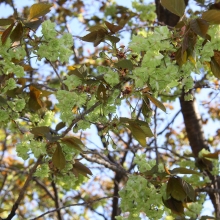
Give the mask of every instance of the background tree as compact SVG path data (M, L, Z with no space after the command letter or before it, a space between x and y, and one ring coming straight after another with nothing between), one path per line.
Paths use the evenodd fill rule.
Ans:
M219 130L217 125L219 118L219 100L218 95L220 70L219 55L219 41L220 7L218 2L196 0L197 11L185 0L155 0L155 3L147 4L142 1L132 3L132 10L111 1L67 1L37 2L30 7L24 7L22 11L17 10L19 4L15 1L0 1L13 9L13 15L0 19L1 32L0 51L0 93L1 187L1 219L137 219L148 217L153 219L220 219L220 186L218 153L219 155ZM213 205L213 216L205 216L202 211L206 206L206 200L210 200ZM124 37L130 38L128 47L122 44Z

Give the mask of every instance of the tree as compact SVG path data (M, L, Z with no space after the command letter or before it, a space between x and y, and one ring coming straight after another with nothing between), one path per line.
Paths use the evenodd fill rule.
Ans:
M155 0L155 4L146 4L142 1L132 3L132 10L111 1L72 1L64 0L44 2L38 1L30 7L25 7L19 13L13 1L0 1L13 9L14 14L0 20L1 31L0 50L0 91L1 195L1 219L101 219L134 220L146 217L153 219L220 219L220 184L218 155L219 151L219 130L217 125L219 120L219 100L218 95L220 74L219 47L220 2L194 0L201 10L193 11L187 0ZM71 18L78 22L80 28L89 31L83 36L71 29ZM206 200L210 200L213 205L212 216L202 215ZM124 35L131 36L128 47L121 44ZM90 15L92 8L99 9L100 13ZM182 114L184 124L180 123ZM199 111L197 100L200 100Z

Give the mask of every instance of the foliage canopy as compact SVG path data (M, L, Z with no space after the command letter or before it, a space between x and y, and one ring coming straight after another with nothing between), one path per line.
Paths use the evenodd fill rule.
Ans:
M94 1L94 5L87 1L75 1L62 0L58 1L37 2L30 7L25 7L19 13L13 1L0 1L13 8L14 14L8 17L0 19L1 32L0 49L0 95L1 197L1 206L0 210L2 219L60 219L99 219L136 220L146 217L150 219L220 219L219 140L219 131L214 122L219 122L219 100L218 96L220 72L220 2L195 0L200 10L193 11L187 0L163 0L148 4L141 1L133 1L131 10L112 1ZM212 216L202 215L207 198L212 202L214 209ZM201 107L202 117L196 107L196 97L204 102ZM99 8L100 14L89 16L92 7ZM122 44L124 35L130 37L128 47ZM70 25L73 20L81 26L76 30ZM207 124L212 130L204 134L203 130ZM87 31L83 37L78 30L82 28ZM180 123L180 112L183 116L184 126ZM170 21L177 17L178 21L175 25ZM175 101L179 99L180 107Z

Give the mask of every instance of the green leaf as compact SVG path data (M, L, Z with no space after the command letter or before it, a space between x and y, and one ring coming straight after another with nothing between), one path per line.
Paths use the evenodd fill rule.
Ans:
M134 122L132 123L131 121L128 126L127 124L127 127L131 132L135 139L139 142L141 146L146 147L146 137L147 137L144 131Z
M75 137L71 136L72 137L65 137L61 139L60 139L62 143L66 144L68 146L77 150L81 152L83 151L81 147L85 146L84 145L81 140Z
M30 130L31 133L35 135L35 137L40 137L38 136L43 137L47 137L50 133L50 128L46 126L41 126L39 127L35 127Z
M65 168L66 162L64 154L63 155L62 149L59 143L57 143L57 147L52 157L52 161L55 167L59 169L61 169Z
M220 78L220 66L216 60L215 56L213 57L212 57L210 62L211 70L214 76L218 78L219 80ZM215 55L217 56L216 53Z
M59 122L56 126L55 130L58 131L65 127L65 123L63 122Z
M194 19L190 21L190 28L198 35L204 38L206 38L207 30L208 32L209 25L207 21L199 18L195 19Z
M164 103L162 103L151 95L150 93L144 93L144 95L148 97L150 101L163 111L166 112L166 109L164 105L162 104Z
M176 176L174 177L170 177L169 181L168 181L166 190L167 196L171 196L175 199L179 201L183 201L182 202L187 198L187 195L183 187L182 180L180 177L176 177Z
M176 59L178 65L181 66L186 63L187 59L187 54L186 49L183 53L182 51L182 47L180 47L177 51L175 55L175 59Z
M74 162L72 172L73 170L74 175L78 177L79 174L84 175L82 176L89 177L86 175L92 175L92 174L91 170L84 165L80 162L78 161L80 160L75 160Z
M173 170L169 170L171 174L175 174L173 175L180 174L192 174L201 175L199 172L192 170L182 167L178 167L180 168L174 168Z
M5 26L10 25L15 21L12 19L0 19L0 26Z
M3 46L7 40L7 39L9 36L14 26L14 23L12 23L2 34L1 39Z
M7 105L7 100L5 99L1 96L0 97L0 106L4 106Z
M196 195L194 190L192 186L188 183L181 179L182 185L185 192L187 196L186 200L184 201L187 202L191 202L196 200Z
M33 4L30 8L30 10L28 20L30 20L36 18L37 18L46 14L49 12L50 12L50 8L54 5L53 4L43 3L35 3L37 4Z
M132 64L131 60L125 59L121 60L119 60L118 63L115 64L116 67L130 70L133 70L133 62Z
M186 8L184 0L161 0L161 3L163 7L164 7L174 14L175 14L181 17L183 16L185 11L185 6Z
M206 20L207 21L211 24L220 24L220 10L218 10L212 9L214 10L209 10L204 12L202 15L202 19Z
M10 36L10 38L12 42L19 41L21 40L23 33L23 27L21 22L19 22L12 32Z
M107 93L107 88L101 83L98 87L97 92L97 96L98 100L102 101L106 101L108 96Z

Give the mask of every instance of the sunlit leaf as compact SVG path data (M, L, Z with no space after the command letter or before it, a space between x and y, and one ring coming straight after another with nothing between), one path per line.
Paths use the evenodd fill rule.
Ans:
M133 122L129 122L129 125L127 125L128 128L131 132L135 139L139 142L141 146L146 147L146 141L147 135L145 133L137 123Z
M82 147L84 146L81 140L75 137L71 136L72 137L65 137L61 139L60 139L62 143L66 144L68 146L77 150L81 152L83 151L81 147Z
M53 5L54 4L42 3L35 3L37 4L33 4L30 8L30 10L28 19L30 20L36 18L37 18L46 14L51 11L50 10L50 9Z
M119 60L118 63L115 64L116 67L130 70L133 70L133 62L132 64L131 60L125 59L121 60Z
M218 159L219 157L220 151L213 153L203 154L203 158L204 157L212 159Z
M205 11L202 15L202 19L206 20L207 21L211 24L220 24L220 10L213 9L211 10Z
M12 32L10 36L10 38L12 42L19 41L21 40L23 33L23 27L21 22L19 22Z
M80 162L78 161L80 160L75 160L73 166L73 170L72 168L74 175L78 177L78 174L80 174L86 177L88 177L88 175L92 175L92 174L91 170L84 165Z
M163 7L164 7L174 14L175 14L181 17L183 16L185 11L185 6L186 8L184 0L161 0L161 3Z
M144 93L144 95L148 97L151 102L163 111L166 112L166 109L162 102L161 102L155 98L149 93Z
M1 38L2 44L6 44L5 43L7 40L9 36L10 35L12 30L14 26L14 23L12 23L2 34Z
M66 164L65 156L64 155L61 147L59 143L57 143L57 147L52 157L52 161L55 167L59 169L64 169Z
M5 26L10 25L15 21L12 19L0 19L0 26Z

